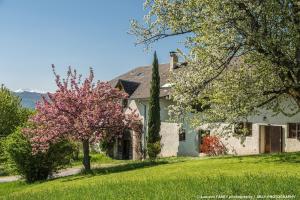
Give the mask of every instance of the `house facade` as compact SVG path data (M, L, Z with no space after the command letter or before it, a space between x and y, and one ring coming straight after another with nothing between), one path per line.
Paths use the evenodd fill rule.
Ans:
M249 122L242 124L249 130L249 134L243 138L234 136L234 127L226 137L221 137L221 141L226 147L229 154L245 155L265 153L286 152L300 151L300 113L292 117L288 117L281 114L275 115L269 111L264 111L262 115L249 118ZM134 69L110 81L111 85L125 91L129 96L128 101L124 102L124 112L130 112L134 109L139 114L143 125L143 130L141 134L133 131L127 131L122 138L116 140L111 153L112 157L119 159L139 159L143 157L143 150L145 146L147 137L148 111L149 107L150 89L152 66L142 66ZM170 73L186 66L186 63L179 63L175 53L170 53L170 63L159 65L159 70L161 82L160 97L161 133L160 131L162 148L160 156L164 157L177 156L197 156L201 155L200 149L201 143L201 136L200 132L204 131L210 134L218 134L222 132L226 124L221 124L215 128L210 129L205 126L198 129L193 129L187 124L185 124L182 132L177 123L170 122L168 112L168 107L173 104L169 97L171 89L171 85L168 81Z
M268 153L289 152L293 152L300 151L300 115L299 113L291 117L288 117L280 113L276 115L270 111L263 110L261 115L255 116L249 118L249 135L245 137L245 141L241 145L240 138L232 137L226 140L223 138L222 140L225 145L229 151L229 153L243 155L253 154Z

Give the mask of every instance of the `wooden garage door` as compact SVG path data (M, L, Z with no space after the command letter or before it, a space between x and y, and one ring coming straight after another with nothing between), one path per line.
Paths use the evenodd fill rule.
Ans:
M282 152L282 130L281 126L266 126L266 137L265 152L273 153Z

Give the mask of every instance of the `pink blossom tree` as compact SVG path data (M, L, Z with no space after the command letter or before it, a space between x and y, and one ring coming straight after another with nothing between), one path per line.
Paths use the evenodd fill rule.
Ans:
M34 152L47 150L50 144L55 143L63 139L68 139L82 142L84 155L83 164L86 170L90 170L89 144L101 141L105 137L120 137L125 129L131 128L134 129L139 119L133 110L130 114L123 113L122 99L127 99L127 94L115 88L112 88L108 83L104 82L93 83L94 76L92 68L90 71L90 75L81 83L81 75L77 75L76 70L69 68L66 79L62 79L55 71L55 67L52 66L58 88L56 92L48 94L49 98L43 98L36 106L37 113L31 117L32 126L24 131L31 140Z

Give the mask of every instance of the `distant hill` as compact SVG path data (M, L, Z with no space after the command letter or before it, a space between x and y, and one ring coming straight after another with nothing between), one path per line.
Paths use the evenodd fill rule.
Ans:
M40 93L35 91L18 90L14 92L14 94L20 97L22 101L21 102L23 107L34 109L35 109L36 102L40 100L42 97L48 95L44 93Z

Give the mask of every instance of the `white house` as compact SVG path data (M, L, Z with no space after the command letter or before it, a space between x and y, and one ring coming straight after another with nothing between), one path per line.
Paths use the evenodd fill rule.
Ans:
M226 146L230 154L244 155L264 153L300 151L300 113L292 117L287 117L280 114L274 117L271 112L265 111L263 115L250 118L249 122L244 124L249 130L249 135L244 138L243 144L240 139L233 136L226 138L222 138L222 141ZM128 102L124 102L125 112L130 109L136 109L141 117L143 125L143 132L141 136L132 131L125 133L123 138L118 140L114 145L113 156L119 159L139 159L141 156L140 148L137 147L142 145L142 150L145 145L147 134L147 126L150 91L150 86L152 66L142 66L134 69L109 81L113 87L117 87L125 91L129 96ZM200 156L200 152L201 138L198 130L192 129L187 124L184 128L185 132L180 132L178 124L174 123L170 123L168 113L168 106L173 103L169 99L171 86L168 80L170 72L186 66L186 63L179 63L175 53L170 53L170 64L161 64L159 68L161 83L160 95L161 119L161 125L162 147L161 156L165 157L182 155L191 156ZM223 124L219 128L215 128L211 130L204 130L209 132L215 134L221 131Z

